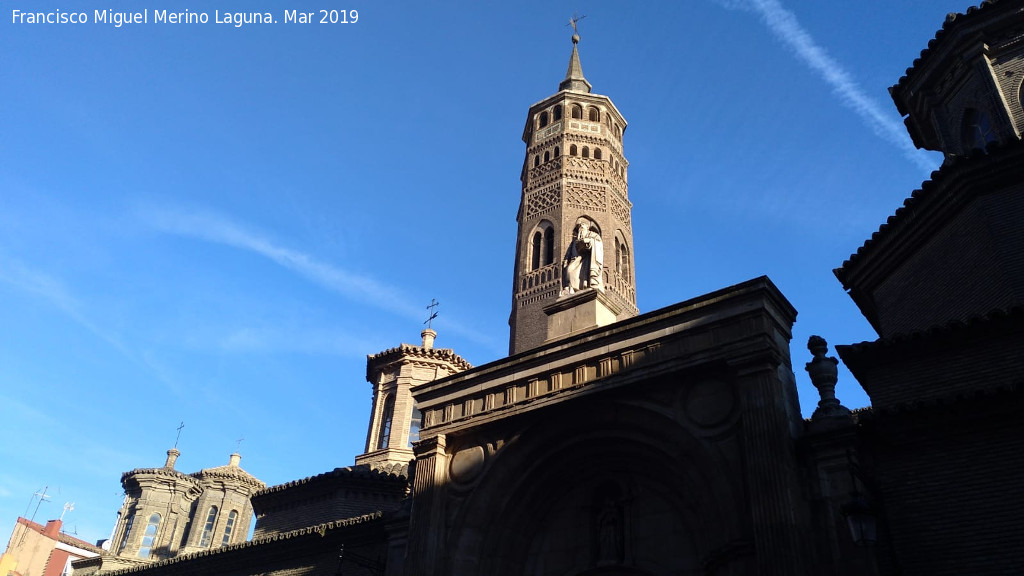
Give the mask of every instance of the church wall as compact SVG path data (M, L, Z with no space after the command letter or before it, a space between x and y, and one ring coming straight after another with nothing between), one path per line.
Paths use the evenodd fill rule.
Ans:
M879 522L883 538L878 556L885 572L911 575L1012 574L1024 566L1024 524L1024 489L1020 481L1020 471L1024 469L1024 425L1019 416L1024 406L1021 395L998 395L942 405L931 404L879 416L867 424L864 436L871 453L871 486L885 508Z
M879 331L883 336L911 332L956 319L962 321L998 308L1007 308L1024 301L1024 292L1019 271L1024 269L1024 238L1014 232L1014 223L1024 220L1024 186L1017 185L1006 190L977 197L903 261L874 291L874 302L878 312Z

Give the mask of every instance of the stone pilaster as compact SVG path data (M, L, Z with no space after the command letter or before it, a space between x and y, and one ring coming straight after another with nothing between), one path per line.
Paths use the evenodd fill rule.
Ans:
M801 526L804 522L800 494L800 487L789 415L786 384L779 376L780 364L772 358L764 358L738 367L738 386L743 404L743 437L745 468L759 576L791 576L808 574L805 546L801 539Z
M446 452L446 437L442 433L422 440L415 445L415 475L413 487L413 514L408 536L408 553L406 559L406 576L432 576L441 574L441 553L444 548L444 491L447 479L448 456Z

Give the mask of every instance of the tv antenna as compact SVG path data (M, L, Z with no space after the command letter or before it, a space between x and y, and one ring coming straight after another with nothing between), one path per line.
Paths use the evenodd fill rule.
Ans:
M31 498L25 513L27 517L29 508L31 508L31 504L34 499L38 498L37 504L35 509L30 520L33 521L38 511L39 507L43 501L49 501L50 497L47 493L48 486L46 486L40 491L35 492Z
M73 502L66 502L63 507L63 510L61 515L59 519L62 521L66 513L74 510L74 507L75 503Z

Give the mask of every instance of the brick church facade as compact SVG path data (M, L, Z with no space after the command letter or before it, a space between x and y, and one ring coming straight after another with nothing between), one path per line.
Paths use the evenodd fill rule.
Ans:
M434 331L424 331L420 345L405 344L369 357L366 376L375 391L365 450L352 465L278 486L250 486L256 533L249 542L211 540L186 535L177 548L122 569L105 569L101 558L79 561L81 573L458 576L1013 574L1024 569L1024 292L1024 7L1018 2L989 0L963 14L950 15L930 45L890 92L917 147L944 152L946 162L834 273L878 333L876 341L835 347L871 400L871 407L850 411L834 395L838 360L817 336L793 359L790 343L796 310L766 276L654 311L638 313L627 167L622 138L627 122L610 98L590 92L574 36L568 71L557 92L528 109L510 324L510 356L475 368L451 350L433 347ZM807 370L822 399L810 420L801 418L793 369ZM139 546L123 529L123 547Z

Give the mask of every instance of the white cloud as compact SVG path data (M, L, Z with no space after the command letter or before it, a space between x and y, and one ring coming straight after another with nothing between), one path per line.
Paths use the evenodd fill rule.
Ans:
M801 26L794 14L784 8L778 0L716 0L718 4L726 8L750 10L758 14L771 32L791 50L794 56L805 64L832 88L846 106L853 110L876 135L898 148L905 157L924 170L932 170L937 166L925 151L916 149L899 118L885 112L879 103L869 97L842 65L828 54L824 47L817 43L807 30Z
M305 253L282 246L224 217L205 211L157 210L150 209L143 213L143 219L161 232L198 239L256 253L296 273L310 281L336 293L398 316L421 322L425 315L424 307L414 302L410 296L399 289L368 276L354 273L321 261ZM448 317L443 325L452 332L494 348L491 338L464 326ZM236 338L227 342L227 346L244 347L260 346L266 342L264 334L254 340L255 334L238 334ZM317 346L325 345L322 340Z

